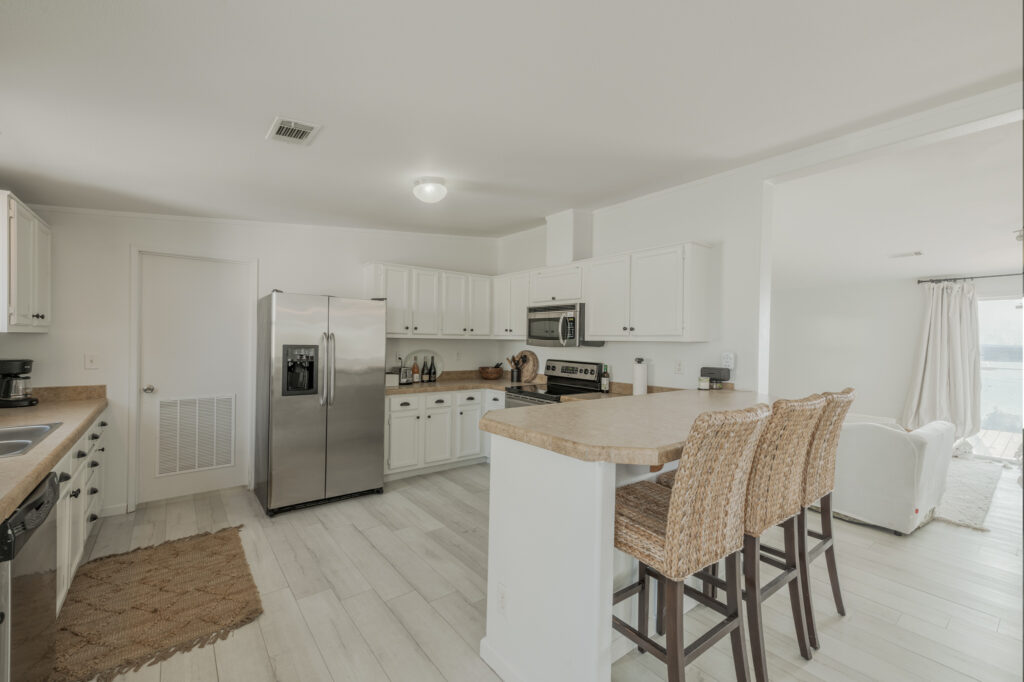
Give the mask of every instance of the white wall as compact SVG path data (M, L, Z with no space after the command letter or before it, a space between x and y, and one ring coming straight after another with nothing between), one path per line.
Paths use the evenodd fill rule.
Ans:
M35 207L53 229L53 326L48 334L0 334L0 357L27 357L36 360L32 378L35 386L106 384L112 412L112 436L119 441L115 461L105 470L108 504L123 504L126 498L126 469L129 400L134 400L136 387L129 385L129 351L130 249L132 245L147 249L259 261L259 296L273 289L354 297L363 297L363 262L381 260L489 274L497 271L497 245L494 239L459 237L333 227L196 219ZM99 370L83 370L83 354L97 354ZM491 354L473 350L466 362L486 357L490 363ZM445 351L453 355L464 342L445 342Z
M772 305L770 381L772 396L793 398L824 390L836 391L851 385L858 390L853 412L889 417L900 420L919 352L927 303L924 288L911 279L875 283L860 283L773 290ZM975 285L979 298L1021 297L1022 277L1017 277L976 280Z
M925 309L923 290L913 279L881 283L815 287L774 291L772 303L772 341L770 375L772 394L777 397L796 398L820 391L838 391L850 385L858 390L853 411L900 419L914 367Z
M534 228L502 237L498 239L498 272L503 273L516 272L544 266L545 262L547 232L546 225Z

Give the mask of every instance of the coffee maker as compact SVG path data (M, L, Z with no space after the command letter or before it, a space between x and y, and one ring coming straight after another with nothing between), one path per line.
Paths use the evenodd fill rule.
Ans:
M0 408L33 406L39 403L38 399L31 397L31 384L28 375L32 371L33 360L0 360Z

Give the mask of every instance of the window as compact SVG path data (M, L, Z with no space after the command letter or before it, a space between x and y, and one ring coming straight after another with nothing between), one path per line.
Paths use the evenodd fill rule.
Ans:
M1021 458L1024 375L1022 371L1022 337L1024 330L1021 299L979 300L978 313L981 360L981 432L970 440L977 455L1002 459Z

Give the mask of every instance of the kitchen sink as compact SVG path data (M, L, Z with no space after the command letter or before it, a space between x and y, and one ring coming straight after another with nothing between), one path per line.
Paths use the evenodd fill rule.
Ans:
M27 453L50 433L62 424L61 422L47 424L0 428L0 458L22 455Z

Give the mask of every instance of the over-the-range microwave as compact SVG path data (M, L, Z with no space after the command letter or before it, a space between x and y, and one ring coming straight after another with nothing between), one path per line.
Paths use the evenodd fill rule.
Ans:
M527 313L527 345L554 347L603 346L605 342L589 342L584 339L585 320L584 315L585 303L568 303L570 304L535 306L529 307Z

